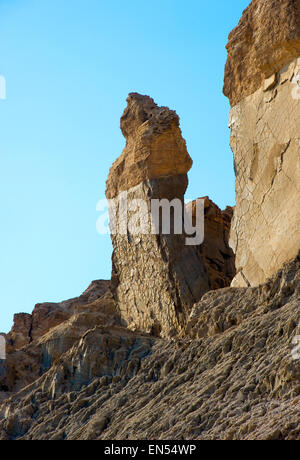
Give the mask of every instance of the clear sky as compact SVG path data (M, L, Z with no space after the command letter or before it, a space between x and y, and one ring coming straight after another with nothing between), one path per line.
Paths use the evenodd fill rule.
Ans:
M190 183L187 195L190 199L208 195L221 207L234 204L234 184L233 161L227 125L229 105L222 92L227 36L236 25L249 0L153 0L146 2L137 0L0 0L0 72L7 80L7 100L0 100L0 193L1 199L0 242L0 331L5 332L10 329L14 312L31 312L37 302L63 300L81 294L93 279L109 279L111 269L111 245L109 236L100 236L96 231L96 202L104 197L105 183L109 168L125 146L119 127L119 119L125 107L127 94L132 91L152 96L157 103L175 109L181 118L181 128L194 164L189 176Z

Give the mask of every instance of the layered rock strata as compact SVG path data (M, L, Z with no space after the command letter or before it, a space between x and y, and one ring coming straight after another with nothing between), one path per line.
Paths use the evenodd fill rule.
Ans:
M7 341L9 346L16 350L20 349L24 346L44 335L47 331L71 317L75 310L80 305L87 304L103 296L105 292L109 289L110 282L105 280L96 280L91 283L81 296L57 303L41 303L36 305L32 313L33 314L21 313L14 315L14 321L12 329L6 336Z
M120 324L120 320L118 312L114 302L110 294L106 293L103 297L88 304L81 305L71 317L57 326L52 328L40 338L23 347L22 349L15 350L8 345L6 359L4 365L4 371L0 379L0 399L5 399L38 379L42 375L65 353L87 333L91 329L99 327L113 327ZM74 375L69 377L73 379Z
M0 439L49 440L132 440L136 439L159 440L233 440L300 440L299 414L300 406L300 361L293 358L294 339L299 335L300 257L296 257L267 283L257 288L227 288L209 292L195 306L188 320L188 327L180 340L163 339L129 331L117 325L107 323L109 311L95 322L95 315L85 322L75 317L54 329L50 336L66 344L71 333L70 324L80 324L70 347L63 348L47 369L30 384L0 404ZM107 301L103 297L94 308L100 313ZM49 333L42 340L45 345L50 339Z
M231 145L234 154L236 177L236 205L231 231L230 244L236 255L236 267L238 273L233 282L233 286L255 286L265 281L277 271L285 262L295 257L300 247L300 64L300 0L286 1L253 1L245 12L239 25L229 36L228 50L229 54L226 67L224 92L230 99L233 106L230 113Z
M191 167L192 162L181 134L178 115L166 107L158 107L150 97L133 93L127 98L128 105L121 119L121 129L126 140L126 146L121 156L113 165L110 171L107 183L107 198L115 200L116 205L113 219L117 224L116 231L111 235L114 249L113 258L112 289L125 324L132 330L138 329L155 335L170 336L178 334L184 327L192 306L206 292L211 288L209 273L198 246L190 246L186 244L186 233L177 231L172 212L169 216L170 230L168 234L157 227L158 232L152 232L150 224L153 223L151 211L153 201L167 200L168 203L178 200L182 212L176 222L183 223L184 195L188 184L187 173ZM139 207L140 217L138 221L134 220L135 227L130 225L132 214L129 208L133 204ZM226 246L226 234L221 230L219 235L215 233L216 240L212 244L218 246L219 237ZM228 285L233 275L224 269L222 275L224 285ZM120 212L126 198L125 214ZM228 251L226 255L233 260L233 254Z

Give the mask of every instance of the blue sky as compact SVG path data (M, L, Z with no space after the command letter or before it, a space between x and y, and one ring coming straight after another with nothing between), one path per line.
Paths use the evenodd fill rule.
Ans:
M234 0L209 2L202 0L152 0L148 2L132 0L0 0L0 74L6 77L8 99L0 101L0 195L1 199L0 242L0 331L5 332L10 329L14 312L31 312L37 302L63 300L80 294L93 279L109 279L111 269L111 245L109 236L100 236L96 231L96 202L104 197L105 183L109 168L125 146L119 127L119 120L126 104L127 93L134 92L151 95L159 105L167 105L179 114L184 138L194 162L187 197L192 198L208 195L221 207L234 204L234 184L233 161L227 125L229 105L222 92L227 36L236 25L249 0Z

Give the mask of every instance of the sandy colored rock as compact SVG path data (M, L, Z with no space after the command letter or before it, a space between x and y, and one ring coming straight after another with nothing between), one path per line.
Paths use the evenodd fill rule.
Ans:
M190 316L188 326L181 340L168 340L131 332L119 326L97 326L90 329L74 342L73 346L60 356L41 377L6 401L0 403L0 439L45 440L49 439L160 440L217 440L246 439L293 440L300 439L299 411L300 407L300 362L292 359L293 338L299 334L300 257L297 257L267 283L257 288L225 288L208 293L195 306Z
M229 207L223 212L206 197L204 206L205 220L205 239L202 247L190 247L185 245L185 235L175 235L172 228L171 235L144 235L138 236L127 231L127 235L114 235L113 275L111 285L113 298L107 281L94 281L80 297L57 303L45 303L36 305L32 315L16 315L14 328L8 336L7 355L4 370L0 377L0 400L17 401L16 393L25 395L27 388L40 388L51 395L49 400L42 398L41 405L45 401L48 408L53 406L51 401L70 392L68 399L78 410L85 407L85 399L77 401L76 393L98 376L101 388L123 385L137 373L144 358L149 355L158 336L171 336L183 333L193 305L208 290L229 285L234 274L234 256L228 245L228 238L232 213ZM144 180L138 185L127 190L129 200L140 198L149 204L151 198L179 199L184 208L184 195L188 182L186 174L176 174L157 178ZM25 433L30 424L30 418L34 410L30 403L23 413L26 418L15 427L16 417L8 415L6 410L5 436L15 437L19 429ZM60 428L51 435L52 439L65 438ZM106 416L96 423L98 430L103 429L107 422ZM131 117L128 111L124 130L132 135L128 121ZM195 201L187 205L194 216ZM139 102L148 104L149 98L138 98ZM167 108L163 108L164 119L168 119ZM155 133L160 130L153 125L152 129ZM47 374L47 380L42 381Z
M15 323L10 333L6 335L6 358L0 378L0 398L5 399L8 395L21 389L34 381L51 366L52 362L71 347L89 328L98 325L108 325L119 324L119 314L109 290L107 281L98 280L92 282L88 288L80 297L56 304L39 304L34 308L40 313L36 318L37 329L34 335L31 334L34 314L30 315L20 314L15 316ZM39 311L39 305L44 307ZM40 314L46 312L47 316ZM60 310L64 307L63 314Z
M295 79L300 72L300 58L295 60L277 74L275 87L271 81L231 109L229 125L231 129L231 146L234 153L236 176L236 205L231 230L230 244L236 255L236 267L238 274L233 282L233 286L254 286L264 282L278 270L287 261L295 257L300 247L300 93Z
M112 291L125 325L132 330L138 330L162 337L174 336L183 330L192 307L208 289L229 285L234 275L234 256L228 245L228 232L225 228L221 211L211 203L207 208L207 215L215 216L207 219L205 247L202 252L199 243L194 246L187 246L184 230L178 233L175 228L174 219L170 214L170 232L163 232L161 228L155 235L149 226L152 221L151 207L154 200L168 200L168 203L178 200L181 210L177 221L183 222L184 196L188 183L187 173L192 163L179 127L179 119L175 112L165 107L159 108L150 97L132 94L127 99L128 105L121 119L121 127L126 140L126 147L121 156L114 164L110 172L107 183L107 198L115 198L116 215L111 215L111 221L117 221L116 231L112 231L113 252ZM146 208L141 210L142 216L138 222L139 229L134 228L129 224L133 216L129 205L135 201L142 202ZM121 212L125 190L128 210ZM226 223L228 231L230 226L230 217ZM147 225L146 230L141 226L141 222ZM125 226L125 231L120 232L120 228Z
M10 345L16 349L19 349L31 342L30 341L30 336L32 321L32 315L25 313L14 314L13 326L11 330L7 335L6 338Z
M122 154L113 165L108 176L106 198L114 198L122 191L128 190L144 181L168 176L183 175L189 171L192 165L192 161L187 151L186 146L179 127L179 118L176 112L164 107L158 107L152 98L135 93L130 93L127 100L128 104L121 119L121 129L126 141L126 146Z
M184 245L184 235L178 235L172 230L169 235L135 234L128 224L123 235L112 234L114 249L111 289L94 282L82 297L57 304L40 304L32 317L17 316L8 341L7 359L0 373L0 440L300 440L300 360L295 350L300 336L299 167L300 146L299 137L299 88L295 79L300 70L300 60L294 57L289 64L274 71L274 62L283 63L298 43L295 39L299 15L295 17L299 2L285 1L253 1L238 27L231 35L229 65L236 66L231 78L230 97L237 101L230 114L231 143L235 156L237 202L232 226L232 207L222 211L206 197L204 203L205 242L196 248ZM130 199L143 199L147 204L142 217L148 218L150 198L178 198L183 206L189 161L176 114L166 108L158 108L149 97L130 95L121 124L128 145L111 170L107 186L107 197L117 197L126 190ZM237 255L238 271L234 280L235 287L227 287L235 273L234 258L228 244L228 232ZM261 75L262 57L272 72ZM186 206L186 211L195 217L195 201ZM249 80L242 84L241 75L249 75ZM29 323L30 343L26 343ZM162 164L156 161L161 154Z
M14 320L12 329L6 336L8 346L15 350L18 350L45 334L49 330L66 320L73 314L76 308L80 305L88 304L103 296L109 290L110 281L102 280L94 280L81 296L57 303L41 303L36 305L32 314L20 313L14 315Z
M112 290L125 325L132 330L140 330L154 335L173 336L181 331L189 314L193 303L203 295L209 289L208 276L203 262L196 248L185 245L185 235L171 235L134 234L128 230L126 235L116 234L112 236L114 250L112 260L113 264L112 279ZM179 198L183 207L183 197L188 178L180 176L170 177L147 181L128 191L128 200L140 199L147 203L146 213L150 216L150 206L149 195L155 199L168 198Z
M224 93L230 100L232 106L234 106L263 86L266 79L273 78L273 76L300 55L300 0L253 0L249 6L244 12L239 24L230 34L227 46L228 56L225 72Z

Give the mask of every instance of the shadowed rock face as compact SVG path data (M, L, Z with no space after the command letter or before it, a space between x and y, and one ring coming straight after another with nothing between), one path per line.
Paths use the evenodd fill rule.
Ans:
M253 0L244 13L238 25L230 34L227 46L228 56L225 70L224 93L230 100L232 107L242 100L256 91L263 85L265 80L300 56L300 0Z
M205 237L205 253L208 257L202 257L200 246L186 246L186 234L177 234L172 226L169 234L145 234L141 231L136 235L128 223L123 235L118 232L111 236L114 248L113 257L112 290L125 324L132 330L138 329L155 335L166 336L173 336L182 331L193 304L209 289L229 285L234 274L234 256L227 243L231 218L227 219L227 231L225 231L223 218L219 209L219 221L216 217L213 227L205 226L208 233ZM121 119L121 128L126 140L126 146L121 156L111 168L107 182L107 197L120 200L123 192L127 191L127 202L130 203L134 200L142 200L146 203L145 218L151 215L151 200L179 200L183 210L184 206L184 195L188 184L187 173L192 164L182 137L177 114L165 107L158 107L151 98L131 93L127 99L128 105ZM213 264L220 276L210 279ZM230 270L224 262L223 258L229 258ZM217 250L220 246L223 250L223 255ZM210 212L214 206L210 201ZM117 210L117 221L121 215Z
M228 207L223 211L207 197L204 197L205 227L205 235L203 244L199 246L198 250L203 261L208 274L209 284L209 290L213 290L223 288L229 286L236 273L235 268L235 259L234 254L229 245L229 238L232 218L234 209L232 207ZM192 204L194 209L194 201Z
M300 89L298 85L300 78L300 1L253 1L244 14L240 24L230 35L228 47L229 53L225 76L225 91L234 106L230 113L229 124L231 131L231 146L234 153L236 176L236 205L231 230L230 244L236 255L236 268L238 273L233 282L233 286L255 286L266 281L272 275L287 261L295 257L300 247Z

